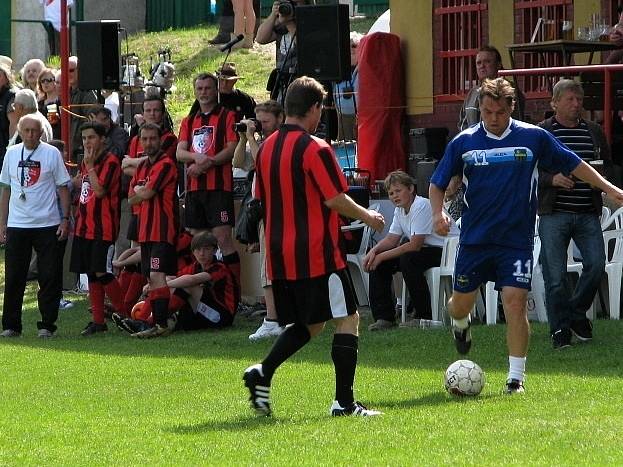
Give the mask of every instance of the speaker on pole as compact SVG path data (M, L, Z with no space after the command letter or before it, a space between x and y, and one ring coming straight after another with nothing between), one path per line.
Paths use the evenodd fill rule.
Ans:
M350 30L348 5L342 4L332 5L304 6L297 6L295 11L297 51L297 62L298 74L313 77L321 81L342 81L350 78L351 74L350 53Z
M101 21L84 21L76 22L76 36L78 63L78 88L85 90L97 90L101 89L118 90L120 83L120 67L119 20L103 20Z

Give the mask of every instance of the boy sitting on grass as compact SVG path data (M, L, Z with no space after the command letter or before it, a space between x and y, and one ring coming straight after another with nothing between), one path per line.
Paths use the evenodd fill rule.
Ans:
M415 318L431 319L430 295L424 273L428 268L440 266L444 238L433 232L432 212L429 200L416 195L414 182L410 175L402 171L394 171L387 176L384 182L389 198L396 206L389 232L364 258L364 268L370 273L369 280L370 305L375 322L369 326L369 330L374 331L395 327L395 301L392 291L392 277L397 272L401 270L415 310ZM458 229L452 220L452 226L449 235L458 235ZM400 241L405 238L405 242Z
M232 272L226 265L215 258L217 243L216 237L208 232L202 232L192 237L191 248L196 261L180 271L177 277L168 279L167 284L171 290L171 297L169 303L169 312L173 314L170 319L175 321L175 330L217 329L231 326L235 315L240 297L240 290L237 280ZM145 327L135 320L125 319L119 325L124 329L135 334ZM142 314L149 314L149 299L143 306Z

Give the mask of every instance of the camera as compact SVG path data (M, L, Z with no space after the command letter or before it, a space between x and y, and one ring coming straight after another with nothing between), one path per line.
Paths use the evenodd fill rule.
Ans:
M245 123L239 122L241 123L235 123L233 127L234 131L241 133L243 133L247 131L247 126ZM252 119L247 119L253 121L255 125L255 130L257 133L261 133L262 129L261 124L261 122L256 119L250 118Z
M278 6L278 13L282 16L287 17L294 16L295 10L295 5L293 1L291 0L280 0Z

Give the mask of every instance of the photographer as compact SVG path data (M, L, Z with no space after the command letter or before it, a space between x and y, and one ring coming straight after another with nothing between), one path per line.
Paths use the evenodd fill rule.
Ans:
M288 85L296 76L297 63L295 10L298 5L314 4L309 0L279 0L274 2L271 13L259 26L256 37L256 42L260 44L267 44L277 40L276 67L270 74L266 89L271 93L270 98L276 100L282 105Z
M237 126L240 136L240 140L234 152L233 167L242 169L248 172L254 171L256 158L262 141L276 131L284 121L284 111L281 105L272 99L256 106L255 111L256 118L241 121ZM264 242L264 228L263 221L261 221L259 235L260 257L260 270L261 284L264 290L267 314L261 326L249 338L252 342L262 339L279 335L283 330L277 320L271 283L266 274L266 262Z

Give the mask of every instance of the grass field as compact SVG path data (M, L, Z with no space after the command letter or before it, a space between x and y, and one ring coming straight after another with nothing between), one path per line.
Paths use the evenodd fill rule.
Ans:
M551 350L544 324L535 325L528 363L527 394L513 397L500 394L507 372L503 325L475 327L472 358L484 368L488 381L482 395L473 399L453 399L442 390L442 376L447 365L457 358L447 330L398 330L371 334L364 329L370 318L363 318L356 389L359 400L386 413L375 419L332 419L327 412L333 396L333 370L330 360L330 331L311 343L279 370L273 382L274 418L258 419L249 410L241 377L244 367L261 359L271 343L250 343L246 337L258 324L241 317L230 331L182 333L163 339L138 341L113 328L105 335L85 339L77 334L89 319L83 297L77 299L75 308L60 312L58 337L43 341L36 337L35 285L28 286L23 338L0 341L2 410L0 416L0 465L229 465L254 464L277 465L436 465L441 464L470 465L518 464L523 465L619 465L623 463L620 428L623 424L621 409L621 322L598 321L595 342L559 352Z

